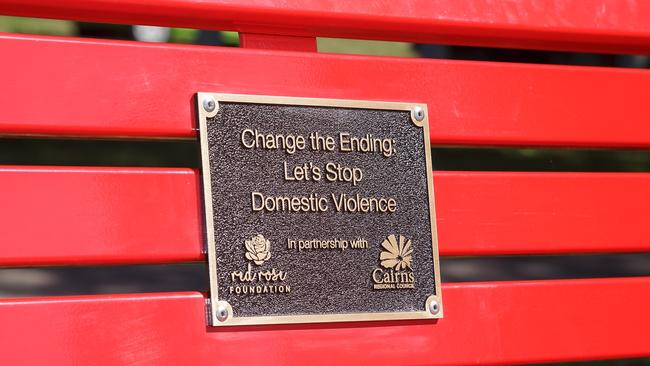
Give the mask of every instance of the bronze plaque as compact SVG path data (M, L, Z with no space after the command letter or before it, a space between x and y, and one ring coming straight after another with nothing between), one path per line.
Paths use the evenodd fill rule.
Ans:
M213 326L406 319L433 319L442 317L442 310L427 113L426 104L204 93L197 94L200 133L206 238L210 278L210 321Z

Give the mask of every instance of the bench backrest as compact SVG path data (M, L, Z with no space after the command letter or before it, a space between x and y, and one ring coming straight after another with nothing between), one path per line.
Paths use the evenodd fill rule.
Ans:
M351 99L421 102L428 104L432 145L615 147L650 147L649 71L599 68L316 54L315 36L614 53L650 53L650 3L609 0L557 1L541 6L535 1L398 1L358 2L301 1L273 3L261 0L87 0L0 0L0 14L105 22L235 30L240 32L243 49L1 34L0 39L0 135L195 139L197 127L192 102L197 91ZM445 318L439 321L255 327L251 329L215 330L206 327L205 295L199 292L0 299L0 364L285 364L424 364L536 362L650 356L648 301L650 278L599 279L444 284ZM0 166L0 266L128 264L205 261L200 205L199 172L188 168L144 168ZM434 172L440 255L467 256L644 252L650 248L647 213L650 196L650 175L643 173Z

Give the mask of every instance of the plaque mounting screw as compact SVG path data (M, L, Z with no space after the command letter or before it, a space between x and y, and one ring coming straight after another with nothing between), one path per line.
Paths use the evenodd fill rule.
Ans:
M226 321L228 319L229 315L228 303L224 301L220 301L217 303L216 312L216 316L219 321L222 322Z
M436 315L439 313L440 309L439 303L435 300L434 300L429 303L429 311L432 315Z
M413 114L415 119L420 122L424 120L425 116L425 113L423 108L419 106L415 106L413 110Z
M211 112L215 110L216 106L216 104L215 100L211 97L204 97L204 98L202 102L203 109L207 112Z

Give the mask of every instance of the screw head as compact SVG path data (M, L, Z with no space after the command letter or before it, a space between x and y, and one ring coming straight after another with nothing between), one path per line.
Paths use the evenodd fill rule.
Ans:
M436 315L439 313L440 309L439 303L436 301L434 300L430 302L429 307L429 311L432 315Z
M227 303L221 302L217 303L216 314L217 319L221 322L223 322L228 319L229 315L229 313Z
M202 102L203 109L207 112L211 112L215 110L216 106L216 104L215 100L211 97L205 97Z
M414 118L418 121L423 121L425 117L425 113L423 108L419 106L415 106L413 112Z

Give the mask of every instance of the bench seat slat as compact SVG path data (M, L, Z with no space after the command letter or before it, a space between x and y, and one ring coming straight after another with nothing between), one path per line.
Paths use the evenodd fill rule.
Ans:
M0 14L130 24L147 24L167 26L228 30L252 33L410 41L428 43L491 46L646 54L650 51L650 28L646 21L650 13L650 5L642 0L632 3L615 0L591 0L546 2L542 6L533 0L520 0L515 3L480 0L469 2L453 0L437 0L381 1L369 6L363 2L348 2L344 4L307 0L286 2L214 0L208 1L181 0L87 0L81 3L74 0L59 0L54 4L48 0L0 0Z
M0 223L0 264L7 265L69 264L152 263L201 260L201 227L197 202L198 183L193 169L164 168L111 168L17 167L0 167Z
M547 254L641 252L650 250L650 233L647 229L647 209L650 205L650 173L553 173L499 172L434 172L434 184L438 216L439 238L441 250L445 255L472 255Z
M174 293L11 299L0 300L0 350L5 364L131 364L140 362L163 365L210 365L216 362L230 365L273 364L348 365L373 364L409 365L418 364L444 365L477 363L492 364L562 361L650 356L647 333L650 323L647 313L650 277L636 278L444 284L443 289L445 317L437 322L363 323L253 327L245 329L207 329L203 295L199 293Z
M0 69L0 85L5 92L0 100L0 134L28 134L155 137L195 137L194 94L198 91L352 99L425 102L429 108L431 139L434 144L548 146L650 147L650 113L644 93L630 92L645 89L650 83L650 71L600 68L547 66L352 56L173 45L154 45L131 42L82 40L49 37L0 35L3 65Z
M202 233L198 174L190 169L164 168L122 168L10 167L0 167L0 201L6 209L0 210L0 265L11 266L20 265L177 262L202 260ZM441 255L483 255L630 252L649 251L650 235L646 229L645 212L650 202L650 173L523 173L501 172L434 172L440 248Z

